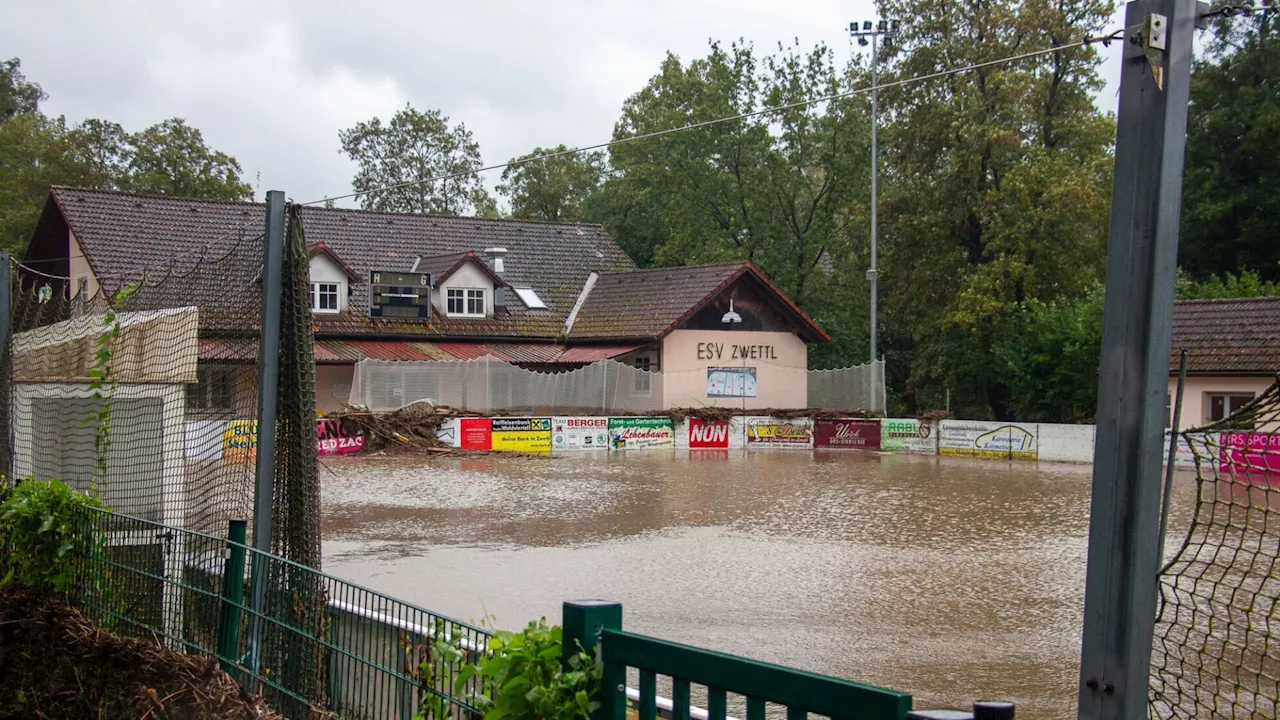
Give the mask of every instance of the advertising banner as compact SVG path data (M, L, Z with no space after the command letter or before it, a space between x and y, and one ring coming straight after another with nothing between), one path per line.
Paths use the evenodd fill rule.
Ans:
M813 444L812 421L807 418L783 419L768 417L748 417L746 421L746 443L748 447L756 448L773 447L796 448L810 448Z
M254 459L256 455L256 421L250 420L232 420L223 433L223 449L222 456L224 460L248 461Z
M944 420L941 424L938 451L940 455L1002 459L1037 460L1036 426L997 422Z
M688 448L693 449L726 449L730 447L730 440L731 430L730 423L726 421L712 421L695 418L688 418Z
M470 450L494 450L492 442L492 427L490 418L459 418L458 423L458 447Z
M491 425L491 446L493 451L502 451L547 454L551 453L552 427L552 420L548 417L540 418L493 418L489 421Z
M881 446L881 425L879 419L819 419L814 422L814 448L849 448L871 450L879 450Z
M608 439L608 417L555 417L551 420L553 424L552 439L553 452L591 450L607 450L609 446Z
M339 420L325 418L317 421L318 452L320 456L331 456L353 454L363 449L365 444L365 438L362 432L357 431L353 432Z
M1175 467L1179 469L1194 470L1197 466L1196 462L1198 457L1202 466L1211 467L1223 454L1220 450L1219 442L1220 438L1218 433L1190 433L1191 443L1181 431L1177 436L1177 440L1175 456ZM1164 435L1161 454L1163 459L1167 459L1167 450L1170 438L1170 431L1166 429Z
M1280 434L1248 432L1224 432L1220 434L1221 446L1220 458L1223 471L1235 474L1255 474L1280 473Z
M885 451L934 454L937 449L937 434L934 422L912 419L887 418L881 421L881 449Z
M674 448L674 426L670 417L609 417L608 422L609 439L612 449L619 450L658 448Z

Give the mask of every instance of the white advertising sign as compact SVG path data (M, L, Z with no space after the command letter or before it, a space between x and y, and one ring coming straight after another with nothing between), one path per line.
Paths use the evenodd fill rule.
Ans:
M607 450L609 446L608 435L608 417L590 417L579 416L575 417L552 417L552 452Z
M1038 455L1037 426L1033 424L1003 423L998 422L944 420L941 424L938 453L942 455L999 459L1036 460Z

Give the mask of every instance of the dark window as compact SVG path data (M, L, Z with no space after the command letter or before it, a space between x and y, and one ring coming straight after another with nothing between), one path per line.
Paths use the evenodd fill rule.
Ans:
M651 384L652 358L648 355L637 355L633 361L633 367L642 372L634 372L634 392L641 394L646 394L650 392L651 388Z
M233 406L235 368L222 366L200 366L197 371L197 383L186 385L186 402L188 410L220 411L231 410Z
M1212 421L1221 420L1233 415L1254 399L1254 393L1213 393L1208 395L1208 416L1205 420Z

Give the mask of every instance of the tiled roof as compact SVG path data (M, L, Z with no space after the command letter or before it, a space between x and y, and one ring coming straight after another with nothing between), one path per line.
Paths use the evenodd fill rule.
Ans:
M317 333L338 335L361 334L495 338L507 337L553 339L562 331L564 322L590 272L607 273L634 270L634 263L599 225L381 213L370 211L305 207L301 212L308 244L323 243L357 275L364 278L373 269L408 273L416 260L462 254L494 247L506 247L505 278L509 283L532 286L547 304L548 310L529 311L519 302L507 302L508 313L485 319L433 318L430 322L371 319L368 315L368 285L353 282L349 312L316 317ZM135 277L145 271L153 277L166 275L166 267L188 279L172 285L172 291L203 307L229 306L225 322L247 329L257 320L253 313L237 313L232 305L257 305L261 244L256 238L262 232L265 210L261 203L211 201L54 187L52 194L97 276L110 288L112 277ZM230 253L216 273L202 267ZM148 301L159 305L169 298L158 291Z
M508 284L506 280L500 277L491 269L486 261L474 252L465 252L433 257L423 258L419 264L418 272L431 273L433 283L437 285L447 279L467 262L471 262L483 273L488 276L495 286Z
M569 336L571 340L610 339L643 339L663 337L711 298L743 276L751 276L775 295L784 311L809 339L829 341L830 337L750 263L732 263L648 269L600 276L576 318Z
M582 346L569 348L549 343L513 343L405 342L385 340L317 340L314 344L315 360L320 363L339 364L355 363L363 359L410 361L440 361L471 360L489 357L511 363L554 364L574 364L587 363L623 355L642 347L637 345ZM258 350L257 339L229 340L218 338L200 338L199 343L199 356L201 360L247 362L256 360Z
M1203 374L1265 374L1280 373L1280 297L1179 301L1174 306L1173 338L1170 362L1171 373L1177 373L1180 347L1188 349L1188 372Z

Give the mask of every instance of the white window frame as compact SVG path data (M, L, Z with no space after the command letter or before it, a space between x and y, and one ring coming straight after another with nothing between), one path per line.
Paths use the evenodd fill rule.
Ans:
M653 367L653 356L648 353L642 353L634 356L632 362L632 366L637 371L633 373L633 395L640 396L649 396L652 391L652 377L650 373L654 372ZM645 367L640 367L642 362Z
M451 287L445 289L445 298L446 314L450 317L477 318L487 317L488 302L487 297L487 290L480 288ZM478 300L481 306L479 313L471 310L473 300ZM461 303L462 312L455 312L452 304L455 300Z
M1232 398L1248 398L1245 404L1256 398L1256 393L1249 391L1214 391L1204 393L1204 422L1215 422L1230 416L1234 413L1231 402ZM1214 398L1223 398L1223 418L1213 418L1213 402Z
M311 305L313 313L330 314L335 314L340 312L341 308L341 301L342 283L336 282L311 281ZM331 308L322 308L320 300L322 296L322 287L333 287L332 293L335 307Z

